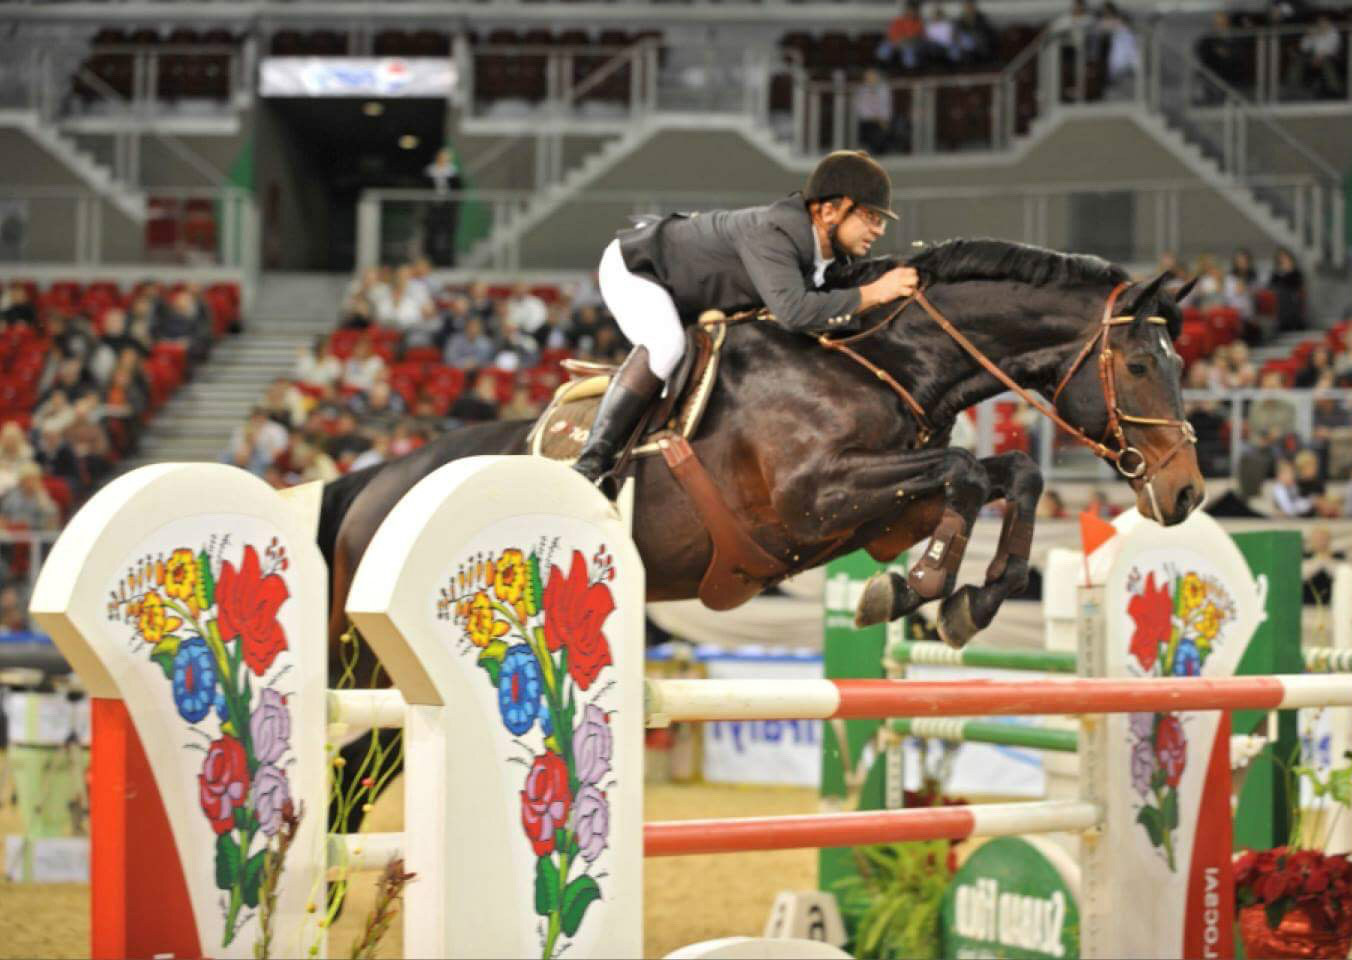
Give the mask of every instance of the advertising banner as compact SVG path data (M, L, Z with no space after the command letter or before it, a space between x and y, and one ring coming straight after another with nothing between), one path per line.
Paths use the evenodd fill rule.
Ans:
M448 97L456 90L458 73L453 62L448 58L272 57L261 60L259 94L265 97Z

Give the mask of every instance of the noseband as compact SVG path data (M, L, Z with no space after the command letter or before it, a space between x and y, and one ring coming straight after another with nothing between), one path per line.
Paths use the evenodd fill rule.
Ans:
M1109 343L1112 328L1134 322L1135 317L1114 315L1117 299L1131 284L1121 281L1111 292L1105 304L1099 331L1089 338L1054 391L1050 406L1021 387L977 348L932 305L920 289L904 300L876 325L858 334L835 340L823 335L817 341L824 347L844 354L870 371L898 395L912 412L920 426L918 445L924 446L935 433L920 405L909 392L885 371L846 345L870 336L899 316L914 301L967 353L994 377L1077 441L1090 449L1099 457L1111 462L1123 477L1146 488L1157 520L1163 519L1152 482L1164 467L1186 446L1195 445L1197 435L1189 421L1136 416L1123 412L1118 403L1114 364L1114 352ZM1054 408L1060 395L1096 346L1098 350L1098 368L1108 420L1102 439L1094 440L1060 416ZM1127 443L1123 423L1148 427L1177 428L1181 436L1152 468L1142 450ZM1161 317L1148 317L1145 322L1164 325L1166 321ZM1105 444L1111 438L1116 448Z

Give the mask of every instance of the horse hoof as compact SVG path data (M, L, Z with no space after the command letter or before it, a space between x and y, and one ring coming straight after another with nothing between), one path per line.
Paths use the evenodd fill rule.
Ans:
M981 628L976 624L972 612L973 587L968 586L951 595L941 605L937 622L937 630L944 643L950 647L957 649L964 647Z
M896 591L893 579L895 575L890 573L879 573L871 577L867 582L859 599L854 618L854 624L857 629L887 622L891 617Z

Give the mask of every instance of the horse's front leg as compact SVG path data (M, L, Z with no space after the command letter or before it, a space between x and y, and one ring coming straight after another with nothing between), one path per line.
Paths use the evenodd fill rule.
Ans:
M989 485L983 469L972 453L958 447L902 454L876 460L849 475L848 493L858 526L874 519L897 516L904 504L927 498L939 499L942 511L936 525L931 512L924 528L913 531L915 541L930 533L929 543L906 577L893 573L876 575L866 586L856 611L856 626L865 626L899 618L930 601L951 595L970 533L978 512L988 498Z
M1022 591L1027 586L1036 509L1044 485L1036 462L1023 452L1012 452L982 459L980 463L990 483L990 499L1006 499L1004 519L995 555L987 570L984 586L965 585L946 598L940 609L937 624L939 634L950 646L961 647L974 635L989 625L998 609L1007 598Z

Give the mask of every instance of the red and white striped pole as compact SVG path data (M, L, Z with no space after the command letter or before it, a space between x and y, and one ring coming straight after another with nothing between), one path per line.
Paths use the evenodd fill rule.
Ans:
M1200 710L1287 709L1314 706L1352 706L1352 675L1281 675L1277 676L1112 679L1104 678L1047 678L1034 683L1002 681L829 680L649 679L646 696L648 727L659 727L675 721L761 719L817 719L867 717L946 717L957 716L1087 714Z
M792 816L647 823L644 828L644 855L650 857L864 845L897 842L1083 830L1099 825L1102 815L1096 804L1077 801L995 804Z

